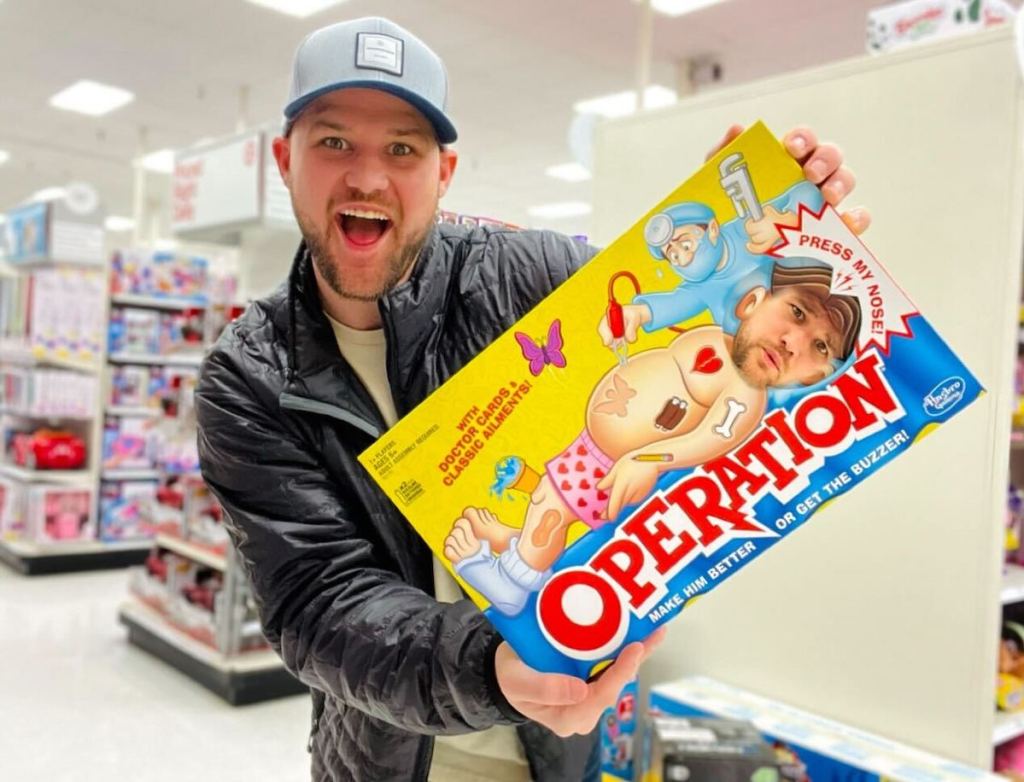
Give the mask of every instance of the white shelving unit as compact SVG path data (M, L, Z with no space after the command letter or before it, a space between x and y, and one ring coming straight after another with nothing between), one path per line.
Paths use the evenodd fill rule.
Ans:
M114 294L111 298L111 305L118 306L148 308L164 310L206 309L208 303L204 300L198 300L180 297L147 296L131 294Z
M125 352L109 354L108 359L111 363L120 364L156 366L180 366L199 367L204 357L202 353L187 353L160 355L156 354L140 354Z
M159 533L154 541L156 545L175 552L192 560L199 562L222 572L227 570L227 556L209 547L186 540L177 535L168 533Z
M78 485L89 484L94 481L94 473L91 469L73 470L32 470L12 464L0 463L0 475L24 482L39 483L55 483L71 485Z
M593 241L604 246L693 171L706 147L730 124L762 120L778 135L801 123L841 147L858 180L849 204L870 207L874 222L864 240L936 329L990 392L963 414L847 495L762 560L702 600L669 627L668 641L644 664L649 682L701 674L981 768L992 768L994 735L1005 736L1003 718L995 719L994 686L1003 584L1001 573L1011 413L1024 233L1024 96L1011 29L996 30L852 60L688 97L674 106L599 124L594 145ZM964 143L964 139L983 139L984 154Z

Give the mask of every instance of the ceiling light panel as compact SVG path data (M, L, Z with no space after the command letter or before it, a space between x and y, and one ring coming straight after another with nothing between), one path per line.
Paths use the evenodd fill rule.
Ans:
M305 18L346 1L347 0L248 0L248 2L287 15L298 18Z
M545 174L550 177L569 182L579 182L591 179L591 175L587 168L577 162L572 162L551 166L545 169Z
M88 80L81 80L50 97L49 104L56 108L92 116L104 115L133 101L135 96L132 92L117 87Z

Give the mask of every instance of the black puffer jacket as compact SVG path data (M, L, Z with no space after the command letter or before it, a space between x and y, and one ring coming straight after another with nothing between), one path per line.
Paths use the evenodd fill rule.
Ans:
M311 688L314 702L313 775L316 780L426 780L435 735L464 733L500 724L516 724L536 780L577 780L597 734L563 741L539 725L525 721L503 698L495 679L493 656L500 637L468 599L449 606L434 601L431 551L359 465L357 458L386 428L370 396L339 353L331 327L323 315L308 253L301 246L287 284L253 305L224 334L203 365L196 401L203 476L224 505L231 537L254 590L265 632L289 669ZM580 243L549 232L513 232L442 225L432 232L410 279L380 302L387 342L387 371L398 414L403 416L576 270L595 251Z

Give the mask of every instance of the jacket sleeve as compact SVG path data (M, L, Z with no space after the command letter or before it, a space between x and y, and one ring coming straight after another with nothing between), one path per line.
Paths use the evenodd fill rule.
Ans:
M361 531L369 521L355 515L349 489L326 473L310 435L287 418L262 382L249 379L267 368L248 354L238 335L230 330L205 362L196 396L202 476L224 506L227 527L254 592L265 634L291 672L304 682L368 714L410 731L433 734L460 733L524 720L500 693L494 673L494 650L502 639L470 601L443 605L380 565L372 544ZM352 470L363 469L352 459Z

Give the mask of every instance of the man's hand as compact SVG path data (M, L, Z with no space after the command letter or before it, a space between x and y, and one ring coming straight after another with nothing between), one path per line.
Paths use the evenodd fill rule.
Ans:
M843 165L843 155L838 147L830 143L820 143L812 130L804 126L798 126L784 135L782 142L787 151L802 167L804 176L811 182L819 186L826 202L836 208L855 187L855 178L851 170ZM861 206L839 214L848 227L858 236L869 227L871 220L870 212ZM705 161L712 157L740 134L744 129L741 125L735 124L728 129L723 137L707 154Z
M614 519L622 508L643 500L653 489L660 475L657 462L642 462L633 460L634 453L630 452L618 459L606 476L604 476L597 485L598 490L608 490L610 499L604 516L610 520Z
M635 677L641 663L664 640L665 628L660 628L643 641L630 644L624 648L615 662L590 683L570 675L541 673L524 664L507 643L501 643L495 652L495 668L498 684L509 703L525 716L545 726L561 737L588 733L594 728L603 712L614 704L624 686Z
M633 343L637 341L638 330L652 319L651 309L645 304L630 304L622 306L623 314L624 336L626 342ZM606 314L602 319L598 327L599 336L606 347L611 347L615 338L612 333Z

